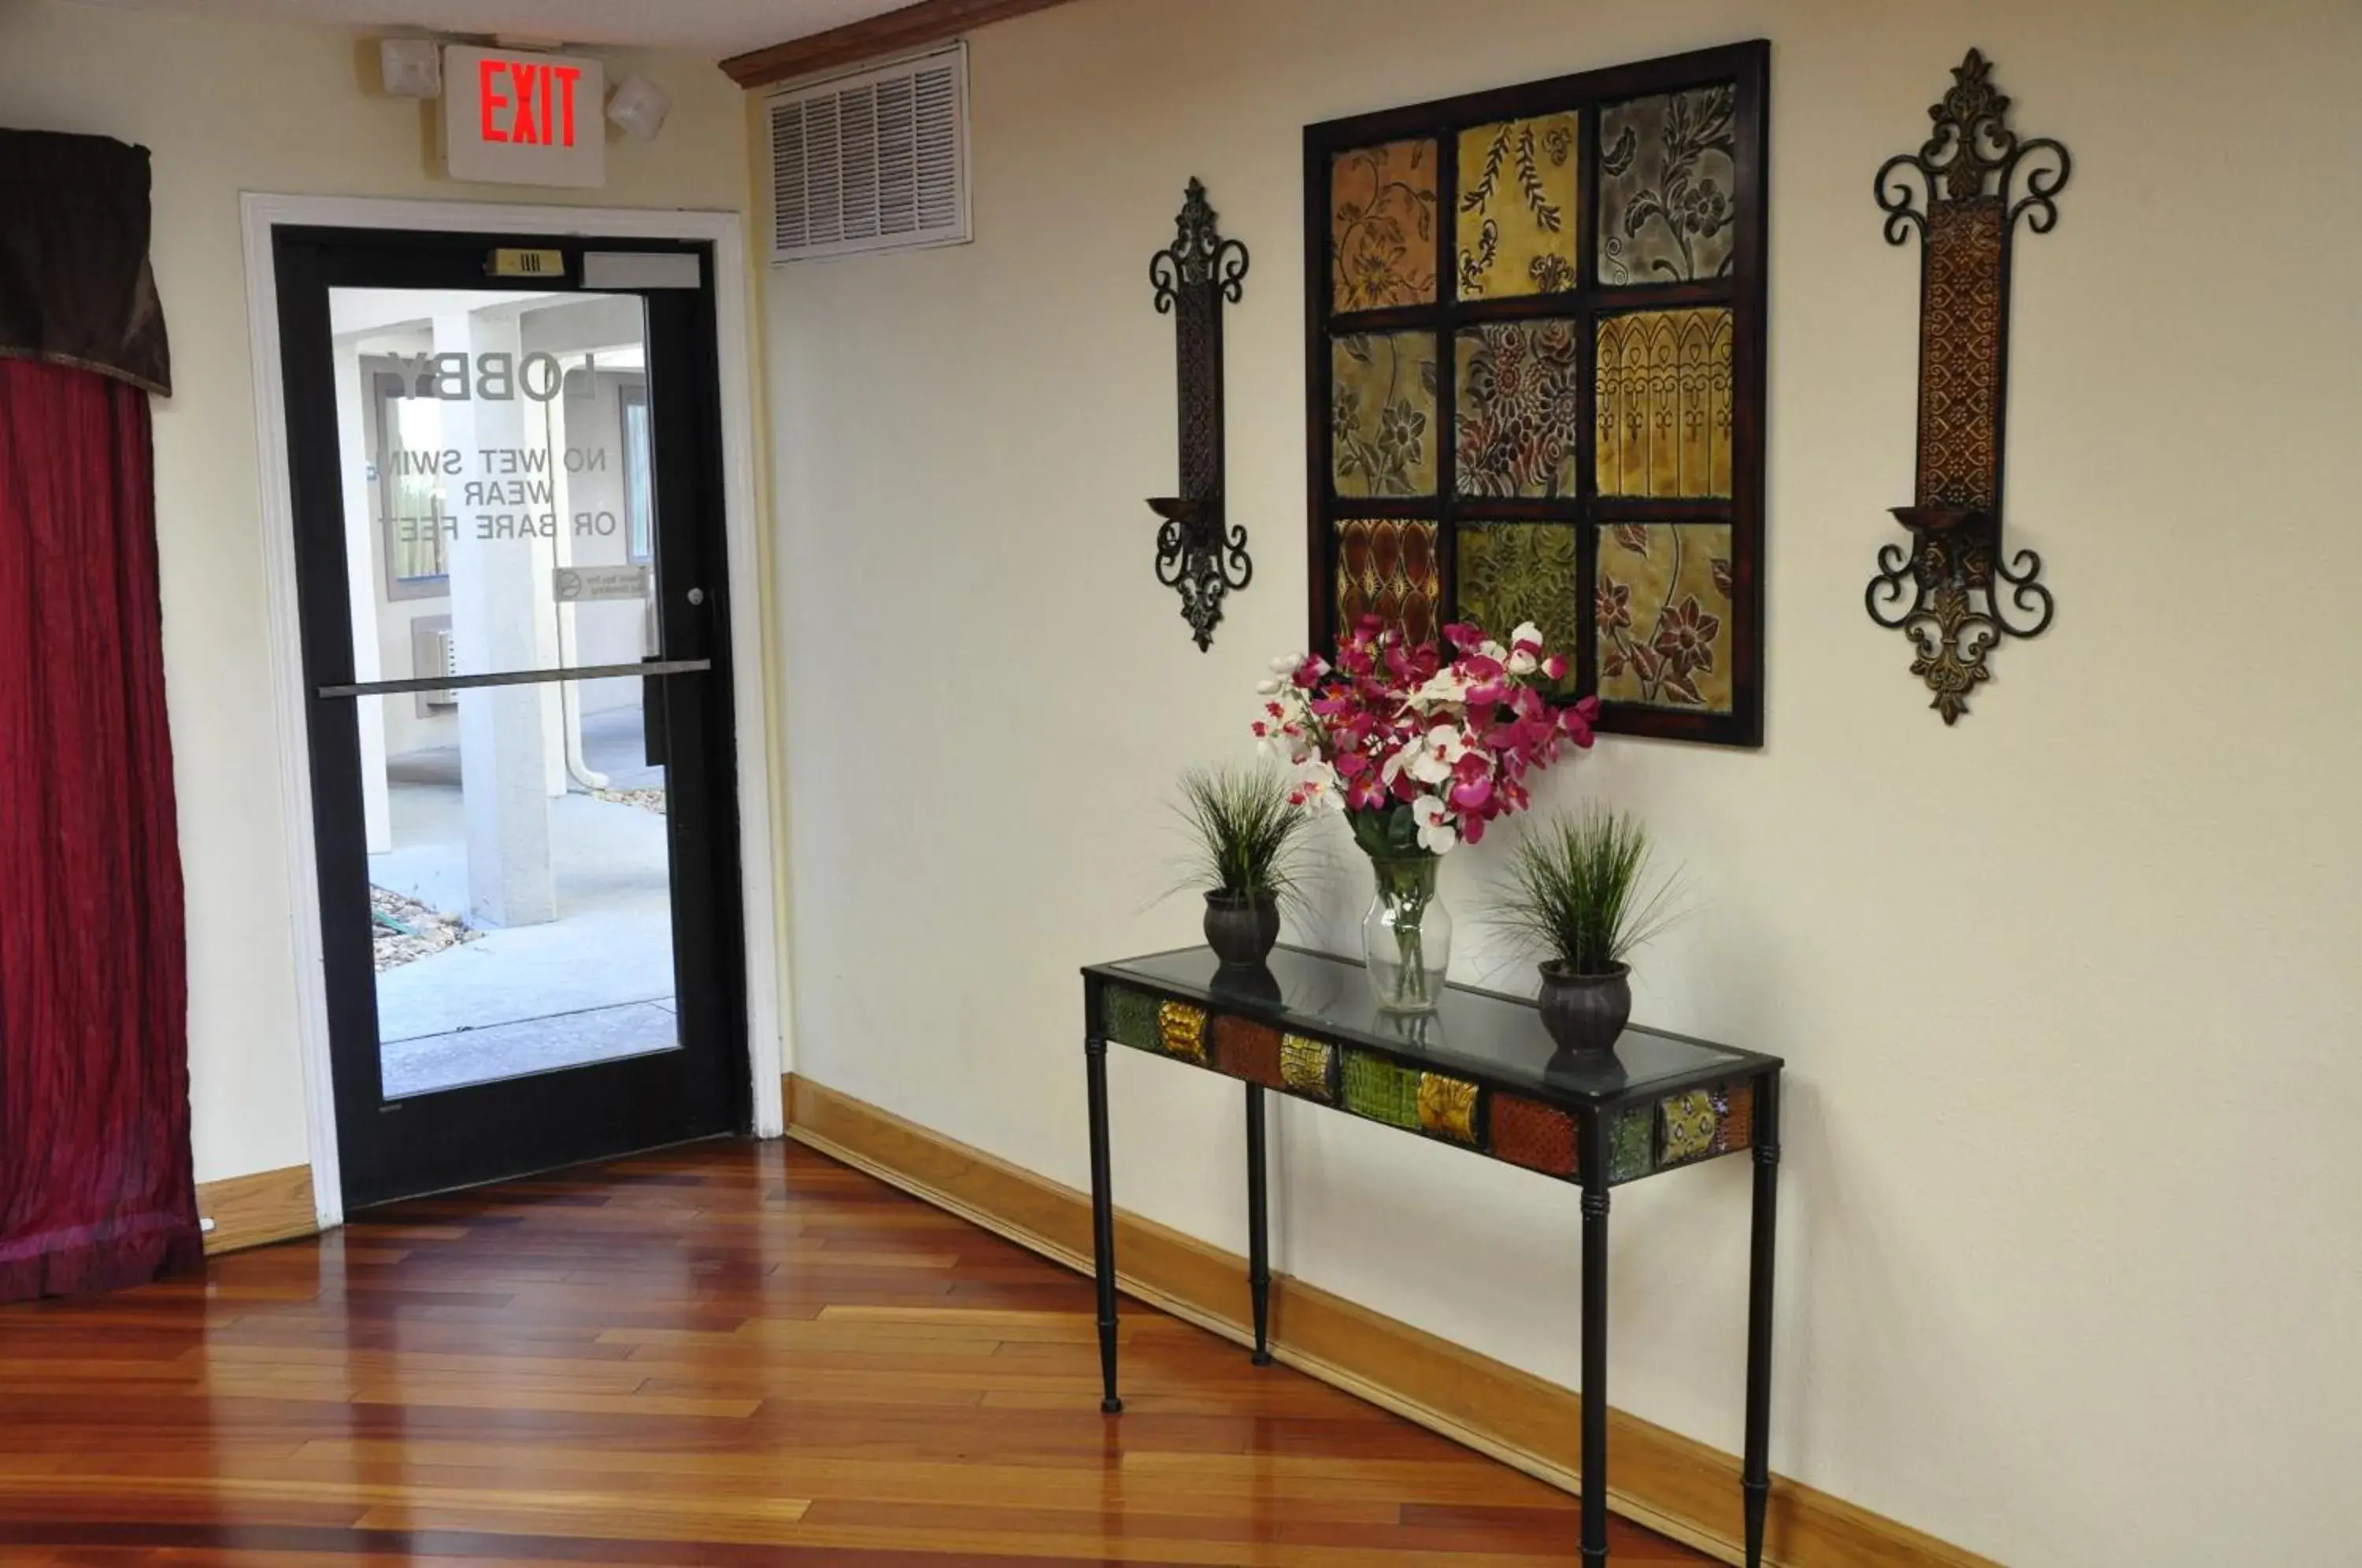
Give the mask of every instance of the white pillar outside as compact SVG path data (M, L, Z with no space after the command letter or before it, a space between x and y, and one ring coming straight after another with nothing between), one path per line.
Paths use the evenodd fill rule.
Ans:
M566 395L539 405L552 458L553 505L557 525L553 546L553 569L565 569L574 564L573 498L566 458L569 443ZM591 771L583 754L581 681L568 681L557 688L561 701L561 756L568 776L589 789L604 788L607 776ZM572 602L553 603L559 664L570 667L597 662L583 654L578 607Z
M543 636L539 606L547 596L547 551L520 522L546 507L514 502L507 487L524 475L521 462L512 473L505 455L529 449L521 400L472 397L443 403L446 440L463 453L462 477L449 488L458 525L450 551L453 635L463 674L542 668ZM547 922L557 918L548 803L549 758L546 740L546 687L525 685L463 690L460 695L459 727L471 915L502 927ZM513 315L480 311L438 315L434 322L437 355L467 355L471 392L481 356L505 354L512 368L519 356L519 329Z

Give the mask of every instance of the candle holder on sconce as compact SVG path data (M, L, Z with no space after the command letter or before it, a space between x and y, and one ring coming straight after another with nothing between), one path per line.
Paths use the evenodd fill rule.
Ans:
M1163 521L1157 534L1156 578L1181 596L1181 612L1200 651L1208 650L1227 594L1248 588L1253 573L1243 526L1228 525L1224 509L1222 304L1239 302L1250 256L1240 241L1221 238L1202 182L1193 177L1187 187L1173 244L1152 257L1150 271L1156 309L1175 318L1181 495L1147 502Z
M1990 678L1986 657L2003 638L2038 636L2051 623L2055 604L2032 549L2006 555L2002 547L2003 424L2012 236L2022 215L2034 233L2047 233L2058 221L2054 197L2070 177L2067 149L2052 138L2021 139L2003 124L2011 101L1991 86L1988 61L1973 49L1953 72L1955 84L1929 112L1936 128L1917 152L1896 155L1881 167L1874 184L1888 242L1900 246L1915 228L1924 245L1915 503L1892 512L1911 536L1910 546L1884 545L1864 598L1871 617L1882 627L1904 630L1915 647L1911 671L1926 682L1947 725L1956 723L1974 688Z

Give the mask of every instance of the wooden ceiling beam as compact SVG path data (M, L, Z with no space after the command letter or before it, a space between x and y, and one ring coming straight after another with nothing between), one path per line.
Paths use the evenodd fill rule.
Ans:
M723 61L720 67L742 87L751 88L916 50L992 23L1066 3L1063 0L922 0L915 4L812 35L737 55Z

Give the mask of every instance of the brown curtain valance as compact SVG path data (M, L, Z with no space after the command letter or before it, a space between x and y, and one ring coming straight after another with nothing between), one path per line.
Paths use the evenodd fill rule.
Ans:
M102 137L0 129L0 356L31 359L92 370L162 395L171 392L169 348L149 259L150 173L149 149Z

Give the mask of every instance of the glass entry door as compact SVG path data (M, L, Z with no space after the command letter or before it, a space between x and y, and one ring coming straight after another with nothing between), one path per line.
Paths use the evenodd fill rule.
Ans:
M357 1206L733 1130L749 1117L739 947L713 318L707 259L699 248L559 239L281 230L277 249L305 650L324 940L346 1202Z

